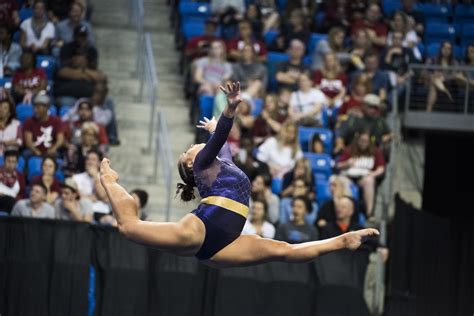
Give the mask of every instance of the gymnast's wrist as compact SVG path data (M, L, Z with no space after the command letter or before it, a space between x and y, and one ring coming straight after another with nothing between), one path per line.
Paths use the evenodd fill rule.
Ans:
M222 113L224 117L228 118L233 119L235 115L235 107L234 109L229 106L226 106L224 109L224 111Z

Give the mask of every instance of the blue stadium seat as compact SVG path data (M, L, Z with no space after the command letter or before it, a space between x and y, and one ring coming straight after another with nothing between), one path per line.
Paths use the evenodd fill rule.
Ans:
M416 11L422 13L426 19L431 20L436 19L440 22L447 22L447 20L452 14L452 10L450 6L449 5L445 5L426 3L418 3L416 7Z
M21 22L22 22L27 19L32 17L33 15L33 9L31 8L22 8L18 11Z
M3 77L5 78L0 78L0 87L2 87L9 90L10 89L12 88L12 78L10 77Z
M205 30L205 23L200 21L184 21L182 27L182 34L183 36L186 41L194 37L199 36L204 34Z
M435 58L438 54L440 49L441 43L439 42L435 43L432 43L427 46L427 49L426 56L430 58ZM463 51L461 47L456 45L453 45L454 54L457 59L461 59L463 55Z
M444 41L447 40L453 42L456 34L455 29L453 26L447 23L430 23L426 25L425 29L424 42L427 44Z
M54 95L54 81L52 80L48 80L46 90L47 91L49 95Z
M274 31L270 31L266 33L265 33L263 37L264 39L265 44L268 46L273 42L278 35L278 32Z
M286 7L287 1L289 0L277 0L275 1L280 12L284 11Z
M23 173L24 171L26 162L23 156L19 156L16 169L17 171Z
M325 19L326 19L326 12L322 11L319 11L321 12L317 12L314 16L314 19L315 25L319 26L323 24Z
M252 114L254 117L258 116L262 112L264 105L264 100L262 99L253 99L254 108L252 110Z
M200 96L199 101L199 105L200 113L199 120L203 120L205 118L203 117L212 118L213 113L214 101L214 97L212 96Z
M332 174L332 161L331 156L327 154L305 153L304 156L310 161L313 173L314 173L316 182L323 180L327 181Z
M55 57L46 55L38 55L37 58L36 67L41 68L43 68L47 75L48 79L53 79L56 69L57 62Z
M326 201L330 200L332 197L330 189L329 181L319 180L321 181L316 181L316 199L319 205L320 205Z
M182 18L196 17L205 19L206 18L211 14L210 5L209 3L197 2L193 2L181 1L179 5L179 13Z
M273 193L277 195L279 195L280 194L282 190L283 180L280 178L274 178L272 179L271 188Z
M33 108L34 107L30 104L24 104L20 103L22 104L17 104L16 109L17 119L22 123L28 119L28 118L32 117L34 113Z
M464 25L462 29L461 42L462 45L465 46L474 43L474 24L467 24L469 25ZM474 17L472 21L473 23L474 21Z
M272 91L276 91L277 89L276 72L277 65L282 62L288 61L289 59L288 55L284 53L281 53L269 52L267 56L267 60L268 76L269 80L268 81L268 88Z
M400 0L383 0L382 3L382 9L385 17L386 16L392 16L397 10L401 10L402 9L402 5Z
M41 174L42 172L41 163L42 165L42 158L40 157L33 156L28 159L28 173L27 178L29 182L34 176L37 176Z
M455 8L454 19L455 23L472 23L474 20L474 5L458 4Z
M314 134L319 134L321 139L323 143L327 154L332 154L333 138L333 134L331 130L323 128L298 127L298 133L299 141L303 151L308 153L310 150L311 142Z
M309 40L307 44L307 50L311 56L318 42L323 39L327 39L328 38L328 34L312 33Z
M62 117L72 108L68 106L61 106L59 112L59 116Z

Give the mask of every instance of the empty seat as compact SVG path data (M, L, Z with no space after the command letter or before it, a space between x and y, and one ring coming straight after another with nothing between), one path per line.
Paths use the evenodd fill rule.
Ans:
M30 104L18 104L16 107L16 109L17 119L22 123L28 119L28 118L32 117L34 112L33 110L33 106Z
M279 178L274 178L272 179L271 188L273 193L277 195L279 195L281 193L283 184L283 179Z
M462 29L461 41L461 45L466 46L470 44L474 44L474 24L467 24L469 25L464 25Z
M254 106L252 110L252 115L255 117L261 114L262 111L264 106L264 100L262 99L253 99L253 104Z
M316 182L316 199L319 205L331 199L332 197L330 189L330 186L328 181L321 180Z
M445 5L426 3L418 3L416 7L416 11L422 13L427 20L436 20L440 22L447 22L449 17L452 15L452 10L450 6L449 5Z
M278 32L274 31L268 31L270 32L266 32L263 37L264 37L264 41L267 46L269 46L275 39L278 35Z
M205 24L204 22L196 21L186 21L183 23L182 30L182 34L184 38L186 41L194 37L199 36L204 34L205 30Z
M28 172L27 177L29 182L33 177L40 175L41 175L42 171L41 164L42 166L42 158L40 157L33 156L28 159Z
M179 13L182 19L188 18L191 17L197 17L205 19L206 18L211 14L210 5L211 4L200 2L193 2L181 1L179 5Z
M434 23L430 23L426 25L424 38L425 44L429 44L434 42L449 41L453 42L455 38L456 33L454 27L447 23L440 23L436 22Z

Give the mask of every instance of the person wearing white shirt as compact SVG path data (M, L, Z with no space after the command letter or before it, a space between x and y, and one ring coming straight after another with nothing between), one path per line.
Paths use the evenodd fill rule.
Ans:
M258 160L267 164L270 170L272 177L277 178L282 178L284 174L293 169L296 161L297 160L303 157L303 155L298 140L297 134L298 132L296 127L293 122L288 121L283 124L281 129L277 136L268 138L263 144L258 147L257 158Z
M267 205L265 201L261 200L255 200L252 205L250 209L250 215L245 224L241 234L245 235L254 234L258 235L264 238L268 238L273 239L275 235L275 227L271 223L266 220L267 216Z
M36 0L33 5L33 15L31 18L27 19L20 24L21 33L20 42L23 49L30 49L35 53L44 54L48 54L50 42L55 38L55 29L53 23L48 20L46 13L44 2Z
M302 73L298 80L299 89L291 94L289 112L290 118L299 125L310 126L322 126L322 113L323 105L326 101L326 95L320 90L312 87L313 82L312 81L307 73Z

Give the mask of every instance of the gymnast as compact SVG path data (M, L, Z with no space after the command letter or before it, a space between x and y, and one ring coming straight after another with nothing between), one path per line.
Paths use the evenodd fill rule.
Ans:
M119 177L117 172L111 169L109 160L105 158L101 161L100 180L110 200L118 225L119 232L132 241L166 252L181 256L195 256L203 263L215 268L222 268L255 265L273 261L296 263L310 262L320 255L340 249L357 249L361 244L363 237L380 234L377 230L370 228L346 233L330 239L294 244L268 239L255 235L240 235L247 218L251 183L248 178L232 161L230 149L226 142L237 107L242 101L240 97L240 82L219 88L226 94L228 102L216 125L215 120L201 121L199 127L209 131L212 135L207 144L193 145L179 157L178 167L183 183L177 184L177 193L181 192L181 198L186 201L194 199L194 187L198 188L201 199L199 206L177 222L155 222L141 221L137 215L137 204L131 195L117 182Z

